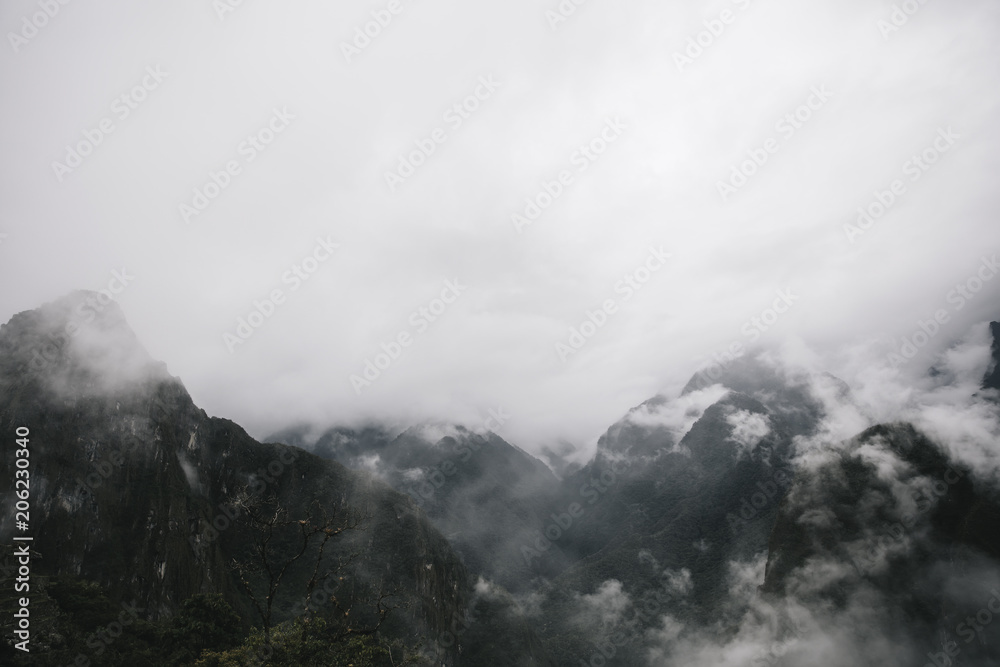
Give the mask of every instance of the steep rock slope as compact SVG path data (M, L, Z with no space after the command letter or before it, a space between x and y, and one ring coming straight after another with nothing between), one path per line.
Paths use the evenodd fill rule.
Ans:
M747 357L736 360L711 382L698 383L696 377L675 400L658 395L632 410L600 439L594 460L566 481L562 503L566 509L578 502L580 515L562 535L556 529L538 543L537 572L554 577L543 604L542 634L555 646L566 648L558 656L563 662L586 658L579 649L588 646L595 629L579 621L580 600L596 595L612 581L621 584L622 593L637 599L654 591L665 597L659 609L692 624L708 624L729 601L726 577L731 562L763 555L779 504L793 479L794 438L811 434L824 415L822 404L812 395L812 383L824 382L836 392L846 390L836 378L787 375L769 361ZM608 665L636 664L642 660L641 641L609 658ZM647 628L658 623L654 616L641 622Z
M151 619L172 613L183 600L198 592L221 592L247 621L260 624L231 567L233 557L245 558L258 536L246 525L232 503L240 491L279 502L292 518L305 517L320 504L325 512L342 516L352 510L364 515L360 530L349 531L327 549L324 567L339 560L349 563L339 595L342 600L367 599L379 591L392 592L398 609L386 630L412 643L421 638L427 646L459 627L475 626L477 597L466 569L413 501L370 476L286 445L257 443L232 421L210 417L195 405L181 383L145 353L114 303L98 310L97 294L78 292L33 311L18 314L0 329L0 433L10 434L5 450L18 427L30 429L32 529L36 576L76 575L99 584L114 602L133 602ZM310 564L306 558L289 570L275 602L275 622L300 613ZM514 664L544 664L538 642L530 634L510 648ZM472 630L444 643L437 659L448 664L460 664L460 652L475 634ZM12 507L13 458L4 456L0 493L5 507ZM3 513L0 538L8 543L13 532L12 513ZM278 544L282 558L292 554L292 545ZM504 614L494 614L502 632Z
M948 641L961 648L962 664L986 665L1000 656L1000 630L980 618L978 631L974 614L989 601L1000 582L1000 500L994 481L977 475L968 467L956 462L935 442L906 422L873 426L837 449L826 452L810 468L800 471L782 505L771 535L763 592L771 599L797 604L828 617L832 623L855 622L859 608L864 607L873 636L892 637L918 654L938 653Z
M534 574L522 557L518 547L533 533L543 529L554 507L554 498L560 482L543 463L489 431L476 432L454 424L424 424L413 427L394 437L374 426L358 429L338 428L327 431L313 444L312 451L354 469L368 470L413 499L447 538L474 575L481 575L514 591L525 590ZM271 439L284 442L304 442L302 434L293 430L275 434Z

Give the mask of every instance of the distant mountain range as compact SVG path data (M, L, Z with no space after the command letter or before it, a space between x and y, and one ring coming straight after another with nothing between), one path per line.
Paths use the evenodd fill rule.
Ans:
M240 652L267 645L272 664L335 664L333 654L360 665L394 664L405 651L418 664L459 665L1000 665L1000 536L1000 499L990 446L973 449L957 429L926 432L915 422L870 420L847 384L832 375L789 368L764 354L737 357L710 376L699 374L675 397L658 395L632 409L602 435L592 461L559 477L542 462L490 431L449 423L421 423L396 434L379 425L329 428L313 438L314 426L287 427L259 443L230 421L209 416L194 404L181 382L144 351L115 304L96 314L83 291L14 317L0 329L0 433L11 443L19 426L30 430L33 605L36 611L31 658L65 666L81 655L97 664L195 664L224 664ZM981 384L934 418L943 423L979 423L987 446L1000 416L1000 322L991 324L992 358ZM211 594L218 594L240 621L228 644L215 635L185 653L163 648ZM145 626L117 643L105 642L74 592L96 584L111 606L133 605ZM15 533L14 457L3 459L0 542L9 546ZM3 584L5 659L28 662L13 646L13 560L8 557ZM861 415L859 432L845 439L830 435L846 414ZM249 629L265 625L275 634L267 642ZM287 563L279 582L268 595L274 572ZM391 610L382 622L384 595Z

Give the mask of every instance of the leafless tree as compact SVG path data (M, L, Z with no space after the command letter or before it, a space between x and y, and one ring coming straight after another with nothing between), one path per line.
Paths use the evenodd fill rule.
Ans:
M306 585L307 600L325 576L320 574L328 543L348 531L362 529L362 525L368 517L354 510L328 512L318 501L311 505L305 518L292 518L288 509L273 494L264 500L245 491L237 495L234 504L239 510L239 521L249 529L251 546L249 558L233 558L233 568L260 618L266 643L270 644L274 605L278 592L289 569L307 555L312 544L315 551L315 560L310 577ZM341 559L337 571L346 564ZM380 614L382 607L380 598L378 607Z

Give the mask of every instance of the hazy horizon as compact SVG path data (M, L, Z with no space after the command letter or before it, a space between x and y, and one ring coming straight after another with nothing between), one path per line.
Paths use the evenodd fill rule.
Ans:
M772 349L775 355L870 387L876 366L902 385L924 374L936 355L983 323L1000 319L1000 280L992 280L1000 238L997 222L998 5L984 1L926 4L892 29L893 3L720 1L668 8L647 0L623 6L592 0L558 21L558 1L484 7L442 2L345 7L306 1L293 9L247 2L220 14L212 2L68 4L30 30L40 4L18 0L1 7L0 83L10 92L0 108L0 281L0 322L77 289L110 290L146 349L184 383L199 406L262 437L289 425L388 421L401 428L427 419L475 424L500 407L511 417L499 434L530 453L571 445L583 454L625 411L659 393L676 396L696 371L735 343ZM889 356L922 329L934 329L914 359L893 369ZM373 20L369 41L356 37Z

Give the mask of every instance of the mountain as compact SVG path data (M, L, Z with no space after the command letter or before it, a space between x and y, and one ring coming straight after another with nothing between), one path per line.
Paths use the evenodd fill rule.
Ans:
M1000 664L1000 487L995 462L999 428L995 402L1000 324L992 323L992 362L969 381L969 360L985 358L983 348L944 357L925 387L883 383L876 389L908 398L904 419L876 421L861 404L871 387L852 388L832 375L793 368L764 353L744 354L696 375L677 396L657 395L629 410L601 436L592 460L557 477L545 464L491 431L448 423L423 423L398 432L377 424L319 429L310 425L284 429L261 444L229 420L209 416L194 404L182 383L146 353L115 305L97 309L96 294L78 293L15 317L0 328L0 434L29 432L33 618L41 664L70 664L77 655L111 664L191 664L203 646L218 646L230 653L202 653L204 664L236 664L248 656L231 652L273 646L272 664L396 665L405 651L417 664L547 666L790 665L816 667ZM26 663L11 647L14 573L10 558L0 572L7 661ZM117 604L140 610L133 626L98 655L91 642L114 623ZM6 509L16 504L15 463L6 456L0 490ZM0 516L0 544L10 545L18 529L13 511ZM261 594L276 566L289 563L272 595ZM307 599L312 580L325 592ZM270 636L248 630L268 623ZM393 609L379 625L386 600Z
M881 664L908 665L939 652L958 636L961 610L973 603L971 579L999 582L1000 560L995 535L1000 522L994 482L981 479L946 452L946 448L908 423L875 424L847 442L831 440L827 428L843 409L859 410L850 387L834 375L794 370L764 354L746 355L694 376L677 397L658 395L633 408L603 434L592 461L552 485L544 473L512 495L508 486L526 473L520 449L500 446L490 464L518 474L488 479L479 470L468 480L443 463L470 451L479 452L496 435L438 423L378 437L334 429L323 435L314 447L348 466L370 470L419 501L470 566L513 592L557 665L724 665L743 654L745 663L814 665ZM476 523L506 536L472 558L466 536L453 526ZM494 507L513 508L515 500L535 509L533 532L508 523ZM973 664L995 657L995 650L980 643L962 653ZM511 554L517 550L526 572L510 568ZM859 629L868 625L879 630L869 640ZM896 642L894 650L876 644L882 638ZM911 523L901 513L923 509ZM471 483L490 494L465 493ZM834 632L844 633L840 643L828 644ZM445 503L452 493L462 499L459 505ZM909 526L914 535L899 536L901 525ZM532 487L556 489L543 497ZM905 488L931 495L906 496ZM948 484L948 493L940 499L941 483ZM897 549L896 539L913 547Z
M325 431L312 447L313 452L352 468L370 471L399 491L406 493L421 507L433 523L448 539L471 572L476 576L481 575L511 591L523 591L529 586L533 573L522 557L518 546L532 534L543 530L555 506L554 500L559 481L543 463L489 431L472 431L460 424L428 423L412 427L393 437L375 425L358 429L336 428ZM283 442L304 442L303 431L299 429L277 433L269 438Z
M1000 605L1000 506L996 476L960 462L952 453L959 444L933 440L909 423L876 424L844 443L830 438L826 428L842 409L855 407L851 389L837 377L794 372L762 355L746 355L716 370L713 377L697 374L677 398L657 396L631 410L602 436L594 459L570 484L590 491L600 482L603 487L568 531L554 539L570 557L563 572L543 589L539 630L560 665L598 659L606 665L691 665L766 664L812 665L945 664L960 652L965 665L993 665L1000 656L1000 630L985 626L994 613L987 605ZM986 417L981 408L953 405L952 413L934 413L958 439L953 420ZM978 428L996 430L996 419ZM988 448L972 457L993 456ZM998 352L994 325L994 363Z
M894 423L871 427L835 451L826 451L812 467L798 474L781 507L771 535L763 591L772 597L827 611L833 624L860 622L862 606L870 610L864 615L876 637L895 638L901 661L909 652L914 665L923 655L938 652L942 643L961 639L962 664L976 664L1000 656L1000 628L987 625L973 633L974 624L962 627L964 619L989 601L998 579L1000 556L1000 498L995 485L949 455L909 423ZM869 613L873 609L892 612L876 615Z
M991 322L990 326L990 330L992 337L991 354L992 352L992 364L983 381L983 387L989 389L1000 390L1000 322Z
M509 607L475 591L475 582L443 536L412 501L371 476L294 447L255 441L235 423L208 415L194 404L181 382L145 352L114 303L95 311L96 294L79 292L38 309L16 315L0 329L0 434L30 431L30 530L37 587L69 577L97 584L113 605L125 604L140 609L142 620L154 622L175 615L184 601L198 594L220 593L247 625L262 625L256 605L233 566L234 559L248 564L250 584L262 604L268 571L253 556L263 537L274 535L269 554L273 564L290 563L272 599L274 625L301 614L311 571L335 571L324 587L363 624L378 618L377 597L386 593L393 608L382 632L411 646L421 643L444 664L460 664L461 650L492 654L489 645L474 645L477 618L488 618L491 626L509 628L511 639L503 653L516 664L547 664L536 639L512 617L506 627ZM348 526L320 552L314 540L299 560L298 524L305 527L318 517L332 519L328 526ZM248 522L255 502L267 513L282 510L292 533ZM6 508L14 507L13 460L6 456L0 490ZM94 649L53 641L51 656L94 655ZM9 545L15 531L13 512L5 512L0 523L0 540ZM321 600L317 604L328 616L333 606Z
M579 625L579 597L597 594L609 580L620 584L623 596L637 598L654 590L668 598L672 614L693 623L707 623L727 602L726 573L730 563L766 552L768 537L778 507L794 475L792 464L795 438L812 434L823 415L823 408L812 396L810 385L816 382L837 383L836 379L783 375L777 366L757 358L739 358L711 382L698 387L690 383L676 400L659 395L632 409L600 438L594 460L566 482L562 507L582 506L575 524L551 542L560 549L540 549L539 561L562 560L544 603L542 635L555 646L585 647L598 630ZM637 644L632 651L620 651L607 664L637 664L644 652ZM578 649L571 649L556 657L571 665Z

